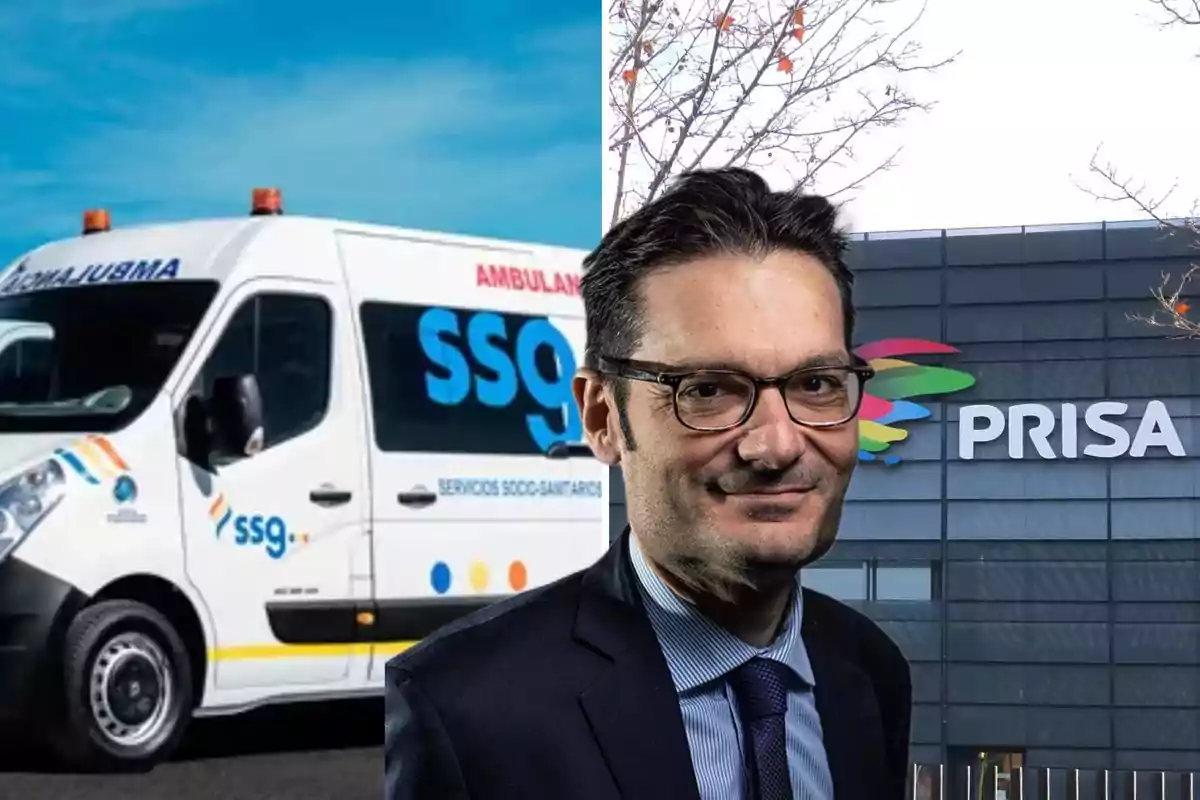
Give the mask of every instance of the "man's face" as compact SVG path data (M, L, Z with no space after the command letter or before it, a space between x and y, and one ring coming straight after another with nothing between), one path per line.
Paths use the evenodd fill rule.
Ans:
M628 423L637 447L630 451L622 437L610 391L577 383L590 440L601 459L622 464L629 520L645 550L665 567L711 592L720 585L753 582L772 574L787 575L828 548L835 536L844 496L857 459L858 436L856 420L830 428L803 427L791 420L779 389L761 389L753 414L742 426L722 432L698 432L683 426L674 413L672 388L644 381L628 381ZM670 368L726 365L758 377L778 377L815 362L851 364L845 345L841 301L831 274L815 257L780 250L763 259L730 255L711 257L652 274L641 283L645 334L633 359Z

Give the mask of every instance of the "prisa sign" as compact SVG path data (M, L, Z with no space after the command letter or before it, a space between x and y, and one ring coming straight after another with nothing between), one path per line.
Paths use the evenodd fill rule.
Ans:
M1008 458L1025 459L1029 444L1041 459L1144 457L1151 448L1160 448L1173 457L1186 457L1185 449L1165 405L1160 400L1149 401L1132 435L1120 421L1130 413L1127 402L1107 401L1093 403L1082 410L1076 404L1062 403L1057 410L1043 404L1014 404L1005 410L993 405L966 405L958 413L959 459L974 460L977 445L996 441L1006 434ZM973 387L977 380L962 370L914 363L901 356L953 354L960 352L952 346L921 339L898 338L869 342L854 350L876 370L876 376L868 383L859 416L859 460L868 462L899 463L901 458L888 452L894 445L905 441L910 433L901 424L931 417L931 410L917 399L950 395ZM1079 447L1079 426L1102 439ZM1059 446L1057 452L1050 439L1053 433Z
M1150 448L1163 448L1173 457L1187 457L1181 440L1164 404L1156 400L1149 402L1132 437L1126 428L1111 418L1125 416L1129 410L1128 403L1112 401L1097 402L1086 407L1081 417L1079 406L1069 403L1061 404L1058 416L1049 406L1038 404L1021 404L1009 406L1006 414L999 407L988 405L968 405L959 410L958 433L959 459L974 460L976 445L998 440L1007 430L1007 452L1010 459L1026 458L1026 442L1030 443L1037 455L1043 459L1076 459L1084 456L1093 458L1144 457ZM1079 430L1081 422L1085 428L1106 441L1079 447ZM1060 452L1056 453L1049 437L1059 429Z

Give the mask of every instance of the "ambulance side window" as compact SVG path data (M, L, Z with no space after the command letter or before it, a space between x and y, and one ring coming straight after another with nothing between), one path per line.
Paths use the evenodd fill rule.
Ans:
M571 380L576 366L571 344L550 318L507 312L366 302L359 309L368 366L376 446L383 452L445 452L498 455L538 455L555 441L577 442L583 434L571 390Z
M201 376L205 396L211 389L214 379L220 376L253 373L257 377L263 401L265 448L269 448L314 429L324 418L329 405L332 359L332 312L327 302L321 297L292 294L259 294L245 301L237 310L210 356Z
M20 339L10 344L0 355L0 401L23 403L44 401L49 395L53 344L50 339Z

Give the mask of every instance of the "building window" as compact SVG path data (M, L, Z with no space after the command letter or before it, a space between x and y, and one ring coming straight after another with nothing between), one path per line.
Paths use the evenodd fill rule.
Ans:
M824 564L807 567L801 571L801 583L806 587L839 600L854 601L864 601L868 599L868 566L864 561L856 564Z
M933 569L928 565L922 566L877 566L875 570L875 591L872 599L879 601L930 601L934 599L933 582Z
M822 563L804 568L801 572L801 583L806 587L841 601L910 602L929 602L940 597L940 571L937 563L914 564L908 563L900 564L860 561Z

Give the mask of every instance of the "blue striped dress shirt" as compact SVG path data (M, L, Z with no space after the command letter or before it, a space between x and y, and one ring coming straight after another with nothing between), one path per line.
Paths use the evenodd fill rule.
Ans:
M815 681L800 631L803 598L799 586L784 629L770 646L760 649L746 643L716 625L678 597L651 568L637 544L635 535L629 536L630 553L644 603L676 686L698 786L702 800L752 800L746 766L750 754L746 752L734 696L726 675L755 656L772 659L789 667L795 681L789 690L786 720L788 762L794 800L834 800L833 785L823 743L821 725L812 692Z

